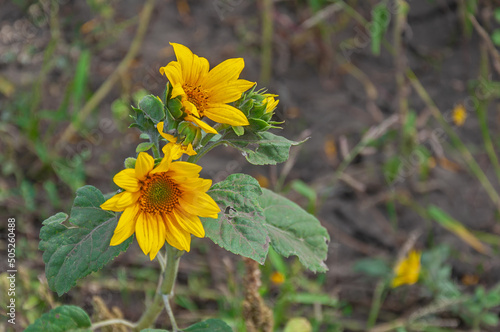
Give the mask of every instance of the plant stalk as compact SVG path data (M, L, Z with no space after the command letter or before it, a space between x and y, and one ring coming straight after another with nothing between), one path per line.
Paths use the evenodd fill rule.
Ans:
M167 260L163 277L160 278L158 286L152 303L148 306L139 320L135 325L134 330L137 332L149 327L156 321L163 308L168 304L167 311L174 331L178 331L177 324L174 317L168 302L164 302L164 294L169 300L173 295L173 290L177 276L179 263L182 253L168 244L166 244L166 256Z

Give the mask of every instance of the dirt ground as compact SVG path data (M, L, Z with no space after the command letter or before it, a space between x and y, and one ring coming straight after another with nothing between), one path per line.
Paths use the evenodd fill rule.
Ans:
M437 166L431 170L430 178L422 187L410 159L407 175L397 185L388 185L381 166L394 151L389 147L365 150L346 170L347 178L335 181L334 174L344 157L341 151L353 149L370 127L378 125L396 113L397 106L394 63L391 55L383 49L380 57L373 56L367 43L362 43L349 55L341 48L342 42L355 37L364 29L352 22L344 29L330 36L331 47L325 44L318 31L304 32L303 22L310 14L300 1L279 1L275 3L272 78L266 87L281 97L276 117L286 121L280 133L293 141L311 137L306 143L292 149L293 160L285 184L298 178L313 187L320 197L317 215L331 237L324 291L353 305L353 317L366 317L375 285L352 270L353 261L365 257L394 257L411 234L418 233L417 248L440 242L448 243L455 251L466 253L469 263L453 262L453 278L459 283L463 276L482 269L480 284L493 285L500 274L500 260L478 254L450 233L434 224L430 224L408 208L397 205L398 231L393 231L384 199L392 192L410 193L421 204L436 204L472 229L500 233L495 208L476 179L469 174L457 154L445 155L457 168ZM158 1L139 55L124 79L110 93L88 121L89 128L103 122L98 119L112 119L111 103L123 93L141 88L159 96L166 81L157 70L175 58L169 43L176 42L189 46L194 53L207 58L212 66L230 57L244 57L246 66L241 76L252 81L260 81L260 38L259 7L253 0L215 1L188 1L189 11L182 7L183 1ZM462 28L455 1L409 1L411 8L403 43L409 66L421 81L439 108L448 112L469 97L468 81L477 76L479 57L479 37L473 34L469 40L462 38ZM6 27L26 19L26 12L9 1L1 1L0 17L0 74L8 78L18 87L29 87L40 70L44 51L50 38L48 27L44 26L32 32L33 37L6 40ZM91 145L89 159L85 161L86 182L106 192L114 190L110 177L121 169L125 158L134 155L139 138L135 130L115 127L109 130L101 129L102 141ZM238 151L222 147L202 160L204 175L218 181L235 172L266 176L273 185L286 166L251 166ZM180 267L180 284L186 284L192 270L208 268L214 289L225 288L225 270L239 259L205 240L200 240L207 251L196 249L184 258ZM126 53L136 29L133 23L110 45L92 52L89 84L94 92L111 73ZM64 43L56 53L72 53L71 48L82 23L92 20L93 15L86 3L69 1L60 6L60 14L65 18L63 36ZM62 98L60 92L72 78L70 74L53 69L41 103L44 109L57 108ZM401 299L390 294L383 308L397 315L410 311L429 300L417 293L409 293L402 308ZM414 91L409 91L409 107L417 113L424 134L440 128L436 122L428 119L429 111ZM57 211L46 206L42 212L24 215L26 236L36 242L42 219ZM477 119L471 115L464 126L455 130L469 146L481 145ZM135 16L142 9L142 2L126 0L114 6L116 20L123 21ZM124 265L155 266L141 259L136 243L114 262L111 269ZM366 86L347 69L346 63L358 67L376 88L376 96L372 98L367 94ZM17 160L23 162L23 172L29 174L37 158L20 144ZM2 217L22 210L22 200L12 199L1 203ZM475 156L489 177L494 178L493 170L483 150ZM93 289L87 289L88 294L80 299L65 294L60 302L83 301L85 309L91 310L89 303ZM57 186L67 199L63 208L69 207L73 192L61 182ZM137 319L141 313L131 304L122 311L131 320ZM337 155L333 158L325 153L325 142L335 140ZM68 144L68 157L86 137L76 136ZM214 310L214 303L199 303L204 316ZM498 108L490 110L492 128L498 127ZM287 196L305 206L304 198L292 190ZM26 263L28 268L43 270L42 260ZM362 2L356 7L369 17L370 4ZM194 319L188 314L180 310L180 321L184 323ZM118 293L104 299L117 306ZM14 52L17 60L6 62L7 51ZM333 24L340 17L333 13L326 21ZM7 187L15 185L15 178L6 178ZM45 197L37 197L37 204L47 203ZM0 96L0 107L9 102ZM444 137L441 144L448 146L448 138Z

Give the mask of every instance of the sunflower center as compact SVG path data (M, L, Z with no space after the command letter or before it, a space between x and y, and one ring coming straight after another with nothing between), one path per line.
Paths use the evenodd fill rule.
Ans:
M200 114L200 117L203 116L203 112L206 108L208 103L208 97L205 91L203 90L202 89L200 85L196 86L187 83L183 85L183 89L185 92L189 101L196 106L197 109Z
M142 211L152 213L162 213L171 212L176 205L177 205L178 199L181 193L176 184L164 173L157 173L147 177L143 182L142 180L141 195L139 201Z

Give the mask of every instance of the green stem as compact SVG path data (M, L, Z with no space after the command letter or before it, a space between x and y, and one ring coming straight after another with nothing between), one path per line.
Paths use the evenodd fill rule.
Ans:
M147 328L153 324L165 306L164 295L170 298L173 296L173 290L177 275L180 258L182 254L180 251L172 247L168 244L166 244L166 254L167 260L163 278L160 278L158 286L152 303L148 306L139 320L135 325L134 331L140 331L143 329ZM169 313L167 307L167 312L169 315L174 332L177 327L173 313Z
M417 78L413 71L408 68L406 75L417 93L420 97L427 105L433 116L434 116L446 133L455 147L461 154L464 160L467 164L471 172L476 176L491 199L498 209L500 209L500 197L497 192L468 149L445 119L425 89Z
M261 63L261 69L260 78L261 82L265 85L269 84L271 76L272 60L272 53L273 31L273 0L262 0L262 40Z
M223 139L212 144L210 144L200 150L196 155L192 156L190 156L187 160L187 162L193 163L197 163L199 159L205 155L208 152L217 146L218 146L224 143Z
M380 281L377 285L374 294L372 304L369 315L367 325L367 329L371 328L375 325L380 309L382 303L384 298L384 294L386 289L386 282L384 281Z
M111 319L107 320L95 323L91 325L91 329L94 330L107 326L114 325L123 325L132 328L136 327L135 326L133 323L123 319Z

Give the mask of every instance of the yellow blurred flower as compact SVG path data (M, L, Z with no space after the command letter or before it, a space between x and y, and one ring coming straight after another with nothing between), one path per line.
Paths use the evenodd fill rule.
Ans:
M467 117L467 112L464 106L460 104L459 103L453 110L452 117L454 124L458 126L462 126L464 124Z
M216 203L206 192L212 184L211 180L199 178L200 166L185 162L172 162L172 155L167 153L160 163L155 167L153 158L145 152L141 152L138 157L134 169L124 169L114 176L113 181L126 191L115 195L99 206L104 210L109 210L122 213L110 243L111 247L118 245L135 233L137 241L144 254L149 255L152 261L166 241L172 246L180 250L190 251L191 234L200 237L205 237L205 232L199 217L217 218L220 210Z
M209 64L206 58L196 56L186 47L180 44L171 43L178 61L172 61L166 66L160 68L160 73L167 77L173 88L171 98L182 96L181 101L187 115L184 120L193 122L208 133L218 133L215 129L200 119L206 117L216 122L236 126L242 126L249 125L248 119L240 110L227 104L238 100L242 94L256 83L238 78L244 67L244 60L240 58L228 59L209 71Z
M164 146L162 150L165 156L170 152L172 160L176 160L180 158L183 154L187 154L191 156L198 154L194 150L191 143L185 145L177 143L177 138L174 136L163 132L164 122L160 122L157 124L157 128L161 136L166 139L169 143Z
M274 98L279 96L275 94L264 94L262 95L266 97L264 100L265 105L266 103L266 114L269 113L273 112L276 108L279 102L279 100L274 100L276 99Z
M273 272L270 278L272 283L278 285L283 284L285 280L285 276L281 273L277 271Z
M421 252L412 250L407 257L398 263L394 270L395 276L392 281L391 286L395 288L404 284L408 284L410 285L414 284L418 281L421 267L420 258L421 260Z

